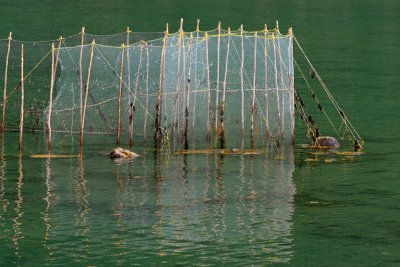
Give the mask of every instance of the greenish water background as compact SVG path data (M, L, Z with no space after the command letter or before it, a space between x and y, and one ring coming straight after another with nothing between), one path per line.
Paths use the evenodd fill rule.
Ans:
M238 28L242 23L246 29L261 29L265 23L273 25L277 19L283 32L291 26L320 74L366 142L364 155L360 157L335 157L335 163L326 164L322 155L319 162L304 162L310 156L306 150L287 151L283 160L277 160L270 156L172 156L167 160L154 156L150 149L135 148L145 156L133 161L116 163L105 157L110 147L87 146L84 160L72 159L37 160L24 156L20 162L17 156L16 133L6 133L0 165L0 265L132 265L136 264L151 265L258 265L331 266L344 265L397 266L400 261L400 247L399 114L399 80L400 3L396 1L230 1L62 1L14 1L4 0L0 10L0 38L6 38L11 30L15 39L30 40L46 40L78 33L83 25L89 33L108 34L125 31L127 25L138 31L163 31L165 22L169 22L171 29L177 29L181 16L185 21L185 28L195 29L196 19L201 19L201 29L215 28L219 20L224 27ZM25 143L29 145L23 155L45 152L44 136L28 133ZM296 132L297 140L304 140L304 133Z

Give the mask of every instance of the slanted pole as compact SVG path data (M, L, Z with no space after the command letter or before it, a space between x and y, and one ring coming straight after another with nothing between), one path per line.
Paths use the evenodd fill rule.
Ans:
M122 44L121 49L121 59L120 68L119 79L120 77L118 100L118 112L117 139L116 145L119 146L120 144L121 125L121 102L122 98L123 80L123 76L124 60L124 56L125 46L126 45Z
M210 83L210 75L209 56L209 52L208 39L209 37L207 32L205 33L206 51L206 60L207 80L207 127L206 132L207 130L206 136L206 140L209 141L210 141L210 123L211 103L211 92Z
M95 40L93 40L91 46L90 59L88 69L87 79L86 83L85 92L85 96L83 106L81 121L80 130L80 140L81 156L82 154L82 150L84 131L85 121L87 102L88 94L89 90L90 80L91 71L95 46Z
M85 27L82 27L81 36L80 56L79 63L79 69L80 87L80 116L82 119L82 114L83 104L82 106L83 100L83 92L84 88L83 77L82 61L83 55L84 39L85 31Z
M242 24L240 28L241 44L241 63L240 70L241 90L241 126L242 148L243 150L244 144L244 119L245 121L244 114L244 80L243 76L244 66L244 43L243 30L243 26Z
M21 153L22 147L23 130L24 118L24 47L22 43L21 48L21 104L20 119L20 123L19 142L19 150Z
M225 69L223 87L222 102L220 114L221 129L219 130L220 148L223 149L225 148L225 135L224 122L224 118L226 102L226 95L227 83L228 65L229 61L230 45L231 34L230 27L228 29L228 36L227 51L225 63Z
M251 139L250 141L251 147L253 150L254 146L254 123L255 103L255 99L256 93L255 95L256 85L256 79L257 55L257 32L255 32L254 37L254 49L253 68L253 80L252 97L251 116L251 121L250 138Z
M7 100L7 86L8 72L8 68L10 52L12 37L12 32L10 32L8 40L8 44L5 69L4 83L3 102L2 120L1 127L1 132L4 132L5 126L5 119Z

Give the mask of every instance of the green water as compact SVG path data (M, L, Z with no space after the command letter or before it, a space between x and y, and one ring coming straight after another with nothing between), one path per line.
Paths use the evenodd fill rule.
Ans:
M163 31L165 21L175 30L182 16L185 20L185 28L195 29L196 18L201 18L201 27L205 29L215 28L220 19L225 27L238 28L241 23L248 29L262 28L265 23L273 25L278 18L282 30L291 26L320 74L366 142L363 156L321 155L318 162L307 162L311 155L297 146L285 152L283 159L277 159L272 155L237 156L205 155L170 155L168 159L155 155L151 149L136 145L135 150L144 156L131 161L115 162L105 157L111 146L87 146L84 159L31 159L30 154L47 152L42 134L25 134L23 159L18 158L17 133L6 133L1 147L0 168L0 266L22 265L27 266L60 265L102 266L107 265L225 265L362 266L398 266L400 262L400 177L399 173L400 145L399 109L400 31L400 2L392 0L382 1L268 1L121 1L56 1L3 0L0 9L0 38L6 38L11 30L14 38L28 40L51 39L78 33L83 25L89 33L108 34L124 31L127 25L138 31ZM78 148L64 147L57 152L72 153ZM304 142L305 133L297 131L298 143Z

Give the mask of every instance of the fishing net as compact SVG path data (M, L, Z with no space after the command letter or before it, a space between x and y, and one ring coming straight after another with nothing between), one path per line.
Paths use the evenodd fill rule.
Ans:
M32 126L24 125L33 129L51 129L53 145L66 142L77 142L79 135L108 136L114 141L117 136L121 143L139 143L149 140L159 142L166 139L176 149L210 147L255 147L264 146L269 142L276 144L293 141L294 128L293 45L291 32L286 35L280 33L278 29L249 32L241 30L234 31L219 29L206 32L202 31L167 33L135 33L129 32L108 36L81 34L53 41L24 44L26 74L33 70L36 75L29 75L25 81L25 117L30 116L28 112L32 108ZM8 67L7 111L5 121L6 129L17 129L20 121L20 69L21 45L16 41L11 41L12 53ZM54 75L55 79L52 101L49 102L52 54L55 59ZM0 44L0 56L5 59L7 55L8 40L2 40ZM51 54L51 43L56 46ZM45 127L49 117L52 121ZM3 63L1 74L5 71ZM40 61L39 68L34 66ZM37 51L29 52L31 48Z

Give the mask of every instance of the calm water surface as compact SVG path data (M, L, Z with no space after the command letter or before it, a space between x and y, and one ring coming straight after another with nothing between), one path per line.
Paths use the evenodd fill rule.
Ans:
M400 262L400 136L399 117L400 22L398 1L278 1L153 1L80 1L57 3L53 1L16 1L4 0L0 12L0 38L6 38L10 30L16 39L50 39L77 33L83 25L92 33L107 34L124 31L126 26L142 31L162 31L166 20L177 29L180 17L185 17L185 26L194 30L195 18L200 18L205 29L215 28L220 19L225 27L237 28L242 23L249 29L261 28L264 23L272 24L278 18L282 29L293 26L295 33L326 83L366 142L363 156L320 155L317 162L305 161L313 156L307 150L286 148L282 159L277 159L273 153L258 155L171 155L167 157L154 153L150 147L136 146L135 150L144 156L130 161L115 162L106 157L113 144L86 146L84 158L34 159L29 155L47 152L42 134L26 134L22 159L17 154L17 134L7 133L1 138L0 163L0 266L21 265L31 266L62 265L100 266L107 265L223 265L364 266L398 266ZM77 147L58 147L56 153L76 153ZM299 143L305 142L305 133L299 130L296 134Z

